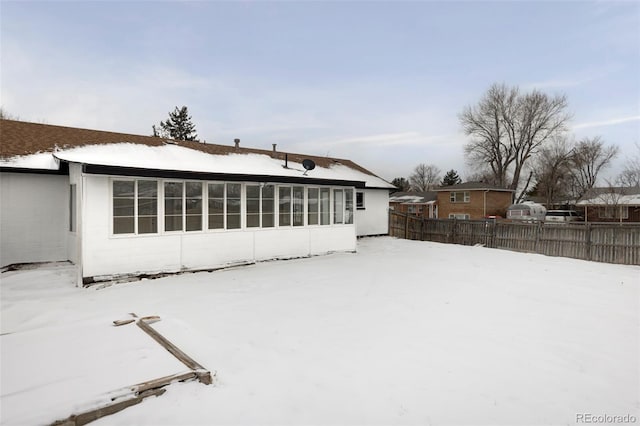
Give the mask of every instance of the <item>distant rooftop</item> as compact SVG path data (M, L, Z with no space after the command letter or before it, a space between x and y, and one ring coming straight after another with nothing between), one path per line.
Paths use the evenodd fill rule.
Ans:
M466 182L459 184L439 187L434 189L434 191L444 191L467 190L490 190L495 191L516 192L513 190L504 188L494 185L482 182Z

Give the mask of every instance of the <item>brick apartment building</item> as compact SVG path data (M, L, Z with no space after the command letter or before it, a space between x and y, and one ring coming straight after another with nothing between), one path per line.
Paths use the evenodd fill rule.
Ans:
M506 189L480 182L468 182L460 184L434 189L437 193L438 219L445 219L453 218L462 219L481 219L490 216L494 216L505 217L507 208L512 204L514 191L510 189Z

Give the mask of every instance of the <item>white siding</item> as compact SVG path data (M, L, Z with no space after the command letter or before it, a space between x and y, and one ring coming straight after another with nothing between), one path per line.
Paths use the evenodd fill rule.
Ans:
M83 277L96 277L125 274L169 272L220 267L239 263L278 258L300 257L337 251L356 251L355 225L320 226L295 228L291 227L264 229L221 230L197 232L179 232L170 234L124 235L111 235L110 178L105 176L85 175L84 182L82 254Z
M22 173L0 173L0 267L16 263L68 260L67 241L69 222L69 180L68 176Z
M356 210L357 236L377 235L384 235L388 234L388 219L389 197L389 190L385 189L364 189L364 204L365 208Z

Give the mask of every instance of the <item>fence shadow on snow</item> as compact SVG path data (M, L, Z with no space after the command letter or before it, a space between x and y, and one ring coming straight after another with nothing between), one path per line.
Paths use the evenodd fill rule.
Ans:
M480 220L428 219L402 213L389 211L389 235L400 238L416 240L469 245L481 244L486 247L595 261L620 264L640 265L640 224L596 223L551 224L540 222L535 223L497 222Z

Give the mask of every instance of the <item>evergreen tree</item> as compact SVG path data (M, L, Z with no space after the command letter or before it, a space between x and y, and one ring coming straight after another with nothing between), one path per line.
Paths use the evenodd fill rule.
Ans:
M153 136L170 138L175 140L198 141L195 126L191 120L192 118L189 114L186 105L179 109L177 105L172 113L171 111L167 120L160 122L160 129L154 125L152 126L153 132Z
M454 169L450 169L445 175L441 183L441 186L449 186L459 184L463 181L461 179L458 175L457 173Z
M409 191L410 186L408 180L403 177L397 177L399 178L394 178L391 183L399 190L393 192L405 192Z

